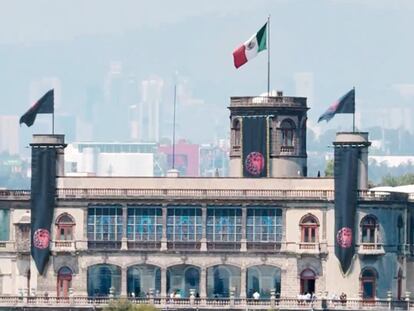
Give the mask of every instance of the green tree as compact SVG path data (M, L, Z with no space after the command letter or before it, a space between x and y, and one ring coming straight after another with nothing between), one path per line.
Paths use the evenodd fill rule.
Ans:
M158 311L158 310L155 306L151 305L141 304L135 304L131 302L126 299L117 299L112 301L102 310L105 311Z
M334 160L332 159L330 160L328 160L326 164L325 172L325 176L328 177L333 177L334 173Z
M414 174L412 173L406 173L406 174L398 176L393 176L389 174L386 175L382 177L380 185L385 186L398 186L405 185L414 184Z

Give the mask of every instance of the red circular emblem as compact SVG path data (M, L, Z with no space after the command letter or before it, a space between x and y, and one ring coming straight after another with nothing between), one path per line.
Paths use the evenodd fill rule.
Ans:
M255 176L260 175L264 168L265 160L263 155L259 152L252 152L247 155L245 162L245 167L247 171L251 174Z
M352 246L352 240L353 238L352 233L352 229L348 227L342 227L337 233L336 238L338 243L340 247L344 248L348 248Z
M33 237L33 243L35 247L41 249L45 249L49 247L50 238L50 234L48 230L40 228L35 231Z

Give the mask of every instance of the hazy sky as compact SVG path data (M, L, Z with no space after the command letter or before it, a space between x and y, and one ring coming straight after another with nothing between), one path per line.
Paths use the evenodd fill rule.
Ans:
M357 90L357 109L361 114L360 127L396 122L414 128L412 124L414 96L414 0L250 0L166 1L45 0L11 1L0 0L0 114L22 114L29 104L29 89L31 81L45 77L58 77L62 84L62 106L59 111L74 114L83 103L86 89L92 87L102 88L111 61L121 61L129 73L142 80L154 74L168 81L177 69L188 80L194 97L205 101L195 118L228 130L228 106L230 96L255 96L266 90L266 54L261 55L240 69L234 69L231 54L234 48L246 40L263 25L270 13L271 29L272 88L284 90L285 95L296 95L295 74L306 72L313 77L313 95L309 117L311 125L330 103L354 86ZM329 127L348 122L347 116L340 116L336 124L331 120ZM400 117L398 107L408 108L406 115ZM328 125L322 124L318 129L322 130ZM211 113L206 119L206 111Z

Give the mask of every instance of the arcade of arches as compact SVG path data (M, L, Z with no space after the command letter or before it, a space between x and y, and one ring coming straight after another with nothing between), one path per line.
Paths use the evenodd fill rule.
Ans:
M256 291L263 298L270 298L272 292L279 296L281 288L281 271L278 267L267 265L252 266L242 270L238 267L226 264L213 266L206 269L191 265L184 264L172 266L165 269L149 264L141 264L128 267L126 275L126 289L129 297L145 297L149 295L162 296L189 297L192 293L197 297L220 298L226 298L234 294L235 297L245 296L251 298ZM107 264L98 264L89 267L87 272L88 296L93 297L107 296L111 294L120 295L123 282L121 268L115 265ZM63 296L64 292L62 280L60 284ZM65 279L69 279L66 272Z

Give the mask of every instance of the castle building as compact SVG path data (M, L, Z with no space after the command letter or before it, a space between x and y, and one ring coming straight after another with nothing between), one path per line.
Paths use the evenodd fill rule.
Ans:
M168 296L177 298L181 307L187 307L197 300L199 309L211 303L222 306L233 303L237 308L245 308L251 299L261 301L280 301L309 293L332 298L346 292L348 300L357 299L370 302L386 299L401 300L414 291L414 197L404 193L369 191L367 179L368 133L337 133L334 148L353 148L358 150L358 158L355 166L356 190L352 192L356 199L353 238L355 252L345 273L336 254L335 199L339 190L333 177L307 177L306 130L307 109L306 98L287 97L280 93L273 97L232 97L230 104L231 148L230 153L230 177L198 178L174 177L65 177L63 168L65 143L63 135L34 135L32 148L56 149L56 191L53 221L50 236L50 256L43 274L39 274L30 253L30 190L0 190L0 296L77 297L102 298L115 296L147 299L156 304L168 303ZM31 177L42 180L42 172Z

